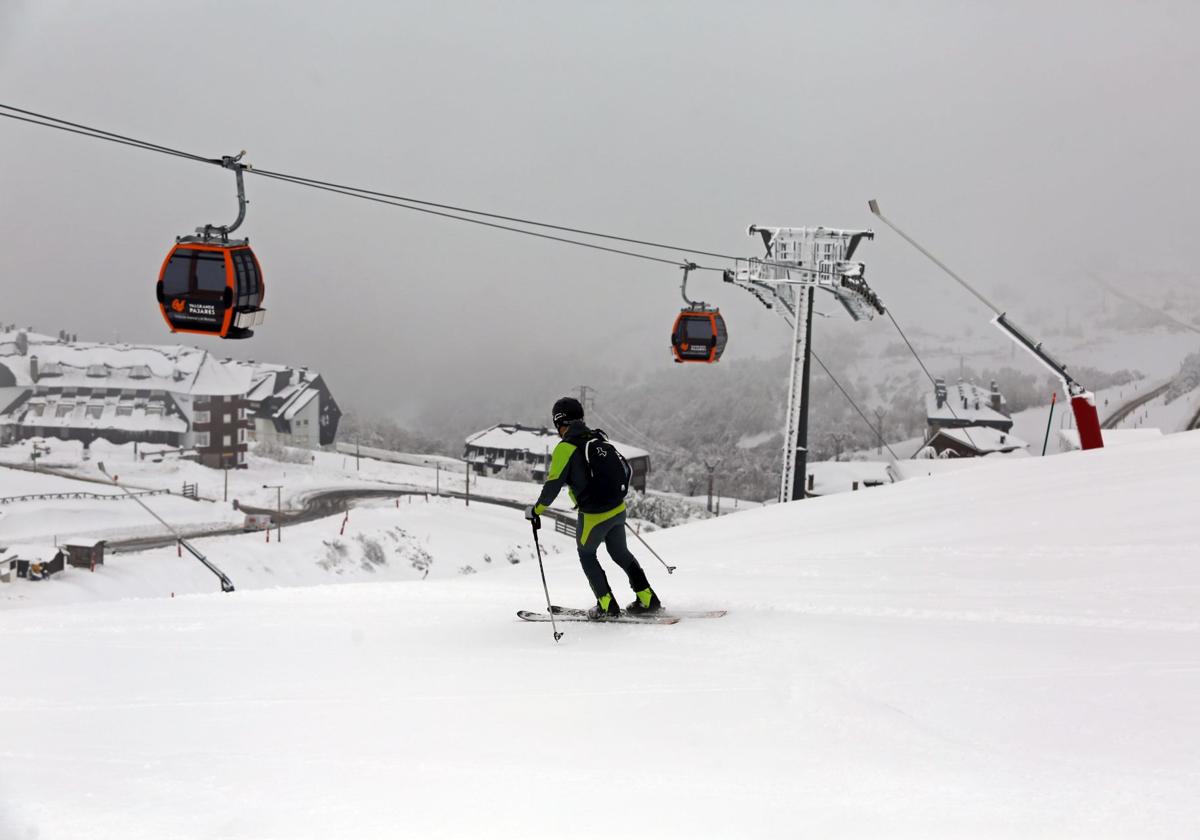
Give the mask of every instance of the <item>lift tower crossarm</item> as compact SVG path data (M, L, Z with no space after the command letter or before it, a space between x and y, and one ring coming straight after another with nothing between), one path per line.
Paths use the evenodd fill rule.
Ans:
M747 234L761 236L767 257L736 260L734 269L724 272L724 280L755 295L760 301L783 317L793 329L780 494L782 502L805 498L806 492L808 414L813 302L817 289L824 290L834 295L856 322L886 311L881 301L865 282L865 264L850 260L860 242L874 237L872 230L819 227L774 227L751 225Z

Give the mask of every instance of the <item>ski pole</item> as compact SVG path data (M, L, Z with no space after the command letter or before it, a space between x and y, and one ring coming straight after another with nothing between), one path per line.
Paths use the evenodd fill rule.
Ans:
M635 529L626 522L626 527L651 553L667 570L668 574L672 574L677 567L668 565L640 535Z
M557 630L556 624L547 585L538 537L538 530L541 523L536 519L532 519L531 525L536 552L543 586L546 597L547 609L552 625L553 635L556 642L560 640L563 633Z

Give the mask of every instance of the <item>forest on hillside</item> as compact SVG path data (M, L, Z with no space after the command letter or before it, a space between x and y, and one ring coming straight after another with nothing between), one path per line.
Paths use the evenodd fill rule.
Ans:
M641 374L595 378L587 393L589 425L604 429L614 439L651 452L650 487L691 496L707 492L707 464L713 465L717 493L756 501L775 498L778 491L789 358L779 358L735 360L716 365L675 366ZM918 368L873 384L851 373L858 349L852 341L824 345L812 366L808 439L810 461L850 458L849 453L868 451L889 458L880 441L895 442L920 437L925 429L924 399L932 386ZM465 436L497 422L547 423L528 406L551 402L515 395L506 405L477 405L465 400L462 408L428 411L408 427L391 420L346 414L338 438L381 448L461 456ZM995 379L1007 400L1007 411L1015 412L1044 403L1059 384L1052 378L1007 367L973 369L969 367L933 372L952 381L960 376L985 386ZM1104 372L1081 368L1075 372L1096 389L1129 381L1138 375L1135 371ZM895 451L896 457L911 457L912 451Z

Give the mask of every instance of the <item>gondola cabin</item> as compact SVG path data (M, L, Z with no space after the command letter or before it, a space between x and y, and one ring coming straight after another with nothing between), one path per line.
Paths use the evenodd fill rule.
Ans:
M187 237L179 240L164 260L156 290L161 312L171 331L211 335L232 339L248 338L253 335L253 327L263 324L265 311L262 307L264 288L260 266L246 240L218 241Z
M691 362L714 363L721 358L727 342L727 332L725 322L719 309L698 309L693 308L681 310L675 322L671 336L672 347L675 363Z

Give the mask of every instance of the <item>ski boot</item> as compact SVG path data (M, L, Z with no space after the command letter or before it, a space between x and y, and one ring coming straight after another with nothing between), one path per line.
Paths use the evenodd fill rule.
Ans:
M594 621L605 620L612 618L619 618L621 614L621 610L610 592L599 598L597 604L591 607L587 611L587 618Z
M626 606L625 611L633 615L641 615L657 613L662 609L662 605L657 595L649 588L636 593L637 599Z

